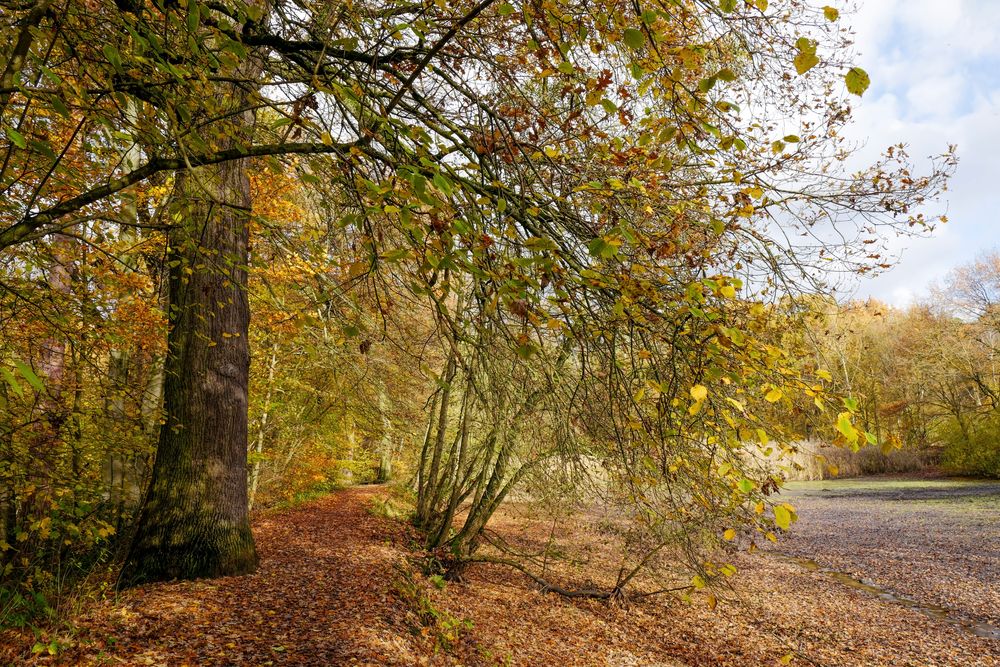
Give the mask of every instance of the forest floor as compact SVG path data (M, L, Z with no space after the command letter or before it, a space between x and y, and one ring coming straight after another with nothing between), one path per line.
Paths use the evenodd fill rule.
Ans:
M778 547L784 554L812 560L823 567L888 590L911 601L918 601L928 614L941 616L946 608L954 622L992 626L1000 643L1000 481L986 482L939 479L926 480L871 478L788 484L789 500L799 509L799 522Z
M689 603L664 595L626 604L568 599L540 592L528 578L502 566L474 565L462 583L438 584L418 574L411 560L419 544L412 529L386 511L384 487L357 487L260 517L254 526L262 561L258 572L250 576L144 586L88 606L59 638L64 647L57 656L18 656L16 645L0 646L0 664L125 665L593 665L685 667L778 665L788 655L793 665L1000 667L1000 640L974 636L967 628L843 583L831 575L769 554L734 557L740 572L712 610L701 596ZM800 485L792 490L802 518L781 548L852 573L915 598L923 597L984 619L996 619L998 586L996 545L1000 519L987 498L969 501L980 517L969 522L951 510L931 507L932 517L910 509L893 514L894 500L856 489ZM959 538L940 538L939 532L962 534ZM949 582L964 593L949 592Z

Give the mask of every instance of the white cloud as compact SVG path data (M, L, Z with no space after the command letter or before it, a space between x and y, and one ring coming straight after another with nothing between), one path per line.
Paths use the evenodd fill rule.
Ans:
M940 153L951 143L957 144L961 162L946 198L950 223L925 239L893 239L889 247L903 256L895 268L858 286L857 296L872 296L900 306L923 297L929 284L942 278L953 267L972 260L980 251L1000 244L1000 217L995 216L1000 183L1000 89L1000 39L996 39L1000 18L1000 2L989 0L862 0L858 13L847 18L856 29L860 64L869 71L874 85L856 107L855 122L848 135L865 145L858 151L857 160L869 162L886 146L901 142L909 144L911 156L927 167L923 157Z

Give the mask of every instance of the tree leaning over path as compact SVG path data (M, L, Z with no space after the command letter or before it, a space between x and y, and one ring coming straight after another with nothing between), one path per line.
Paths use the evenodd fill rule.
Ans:
M477 2L246 3L239 0L64 2L11 6L3 25L3 48L14 56L3 72L2 123L7 142L0 174L0 249L82 226L109 231L134 223L119 216L128 189L167 173L172 195L145 216L169 237L170 321L164 400L166 419L123 582L247 573L256 563L246 510L247 225L253 209L245 182L248 167L298 174L319 200L336 192L330 223L344 228L357 252L352 279L396 273L435 309L442 334L455 351L476 336L447 313L466 277L482 311L507 315L499 336L517 356L528 357L555 339L580 355L601 348L590 389L597 392L602 377L623 412L597 434L639 463L643 446L669 450L665 442L705 443L706 432L676 433L677 403L691 399L723 422L715 400L743 385L758 391L724 355L740 337L738 317L725 304L777 284L814 276L836 247L837 266L864 271L885 261L867 242L884 230L923 229L919 206L941 188L951 162L919 178L898 150L858 176L838 172L846 153L836 137L850 111L833 81L860 95L868 76L839 57L844 41L834 14L798 2L567 0L553 3ZM686 370L632 360L618 373L633 348L669 351L680 334L720 342ZM627 420L635 384L649 380L658 388L639 416L655 442L622 441L618 418ZM798 135L777 127L768 114L777 108L799 112ZM126 169L114 158L136 148L143 155ZM782 240L801 233L815 242L791 246ZM722 486L744 484L734 472L723 476ZM555 334L537 334L547 321Z

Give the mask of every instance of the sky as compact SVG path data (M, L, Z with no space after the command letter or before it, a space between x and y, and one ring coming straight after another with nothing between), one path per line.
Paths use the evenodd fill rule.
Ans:
M859 281L851 297L872 297L902 307L925 297L930 284L941 281L952 268L970 262L982 251L1000 247L1000 36L1000 0L858 0L858 12L842 16L856 31L857 64L868 71L873 84L855 106L855 120L847 135L865 144L857 158L870 160L888 145L902 142L908 144L911 157L928 169L927 156L944 152L949 144L957 144L960 163L942 203L949 220L929 237L892 240L891 248L902 256L894 268L877 277Z

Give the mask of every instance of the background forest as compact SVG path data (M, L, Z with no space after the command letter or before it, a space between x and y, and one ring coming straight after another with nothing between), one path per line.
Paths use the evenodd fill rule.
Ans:
M940 467L957 475L1000 476L1000 381L995 357L1000 339L1000 259L995 253L956 271L927 304L904 309L838 301L830 279L888 269L886 238L928 233L939 220L931 209L956 162L949 150L920 173L899 145L859 172L839 134L869 77L850 61L850 33L836 9L794 1L398 2L39 0L1 3L0 172L0 625L35 624L88 578L133 583L248 573L257 566L249 515L357 482L393 482L425 541L427 574L456 580L472 562L500 561L565 594L620 598L640 572L658 571L664 588L701 592L733 569L707 555L732 542L773 541L796 520L795 508L776 494L786 479ZM622 558L612 585L594 587L551 581L542 560L572 553L572 546L529 557L490 533L491 520L512 499L547 518L599 514Z

